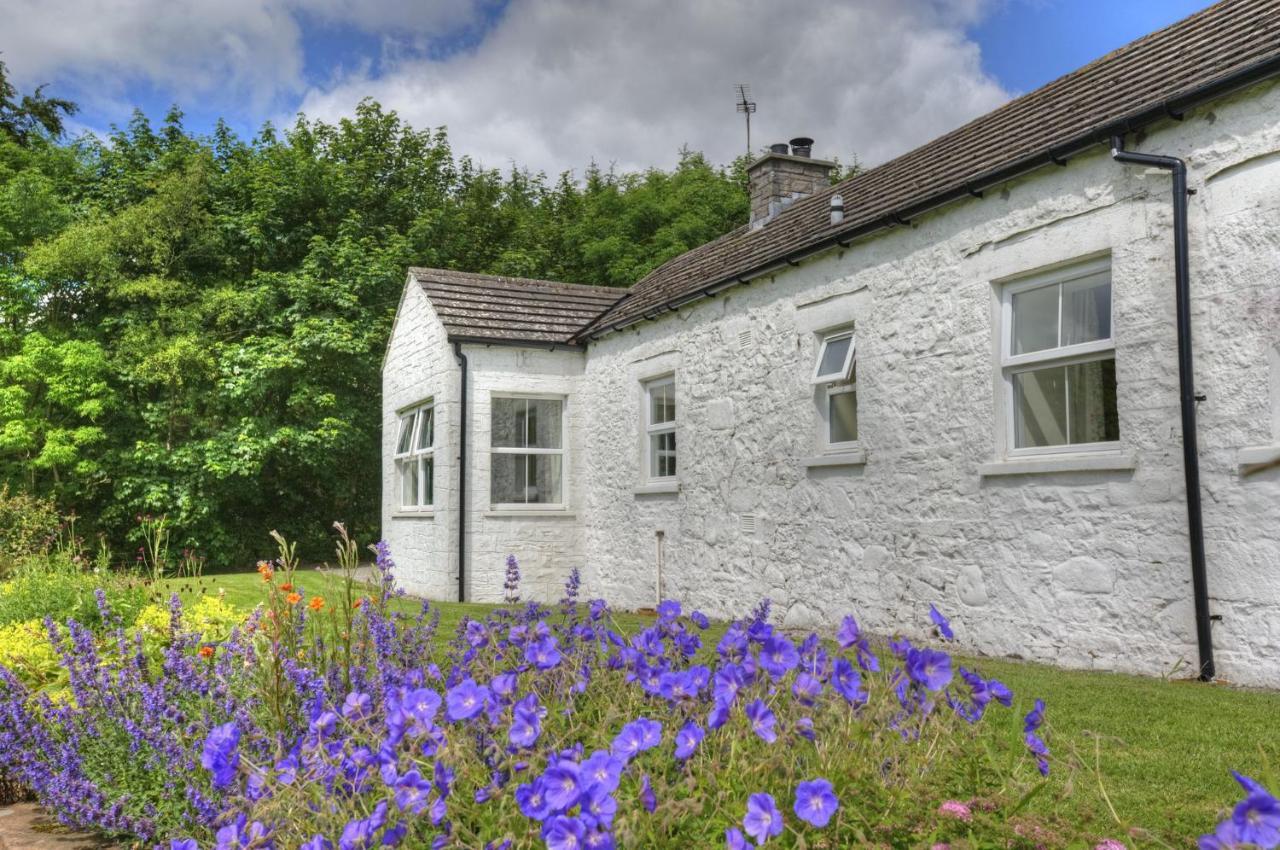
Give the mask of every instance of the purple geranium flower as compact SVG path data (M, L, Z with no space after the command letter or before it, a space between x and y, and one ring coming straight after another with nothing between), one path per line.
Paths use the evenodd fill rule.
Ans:
M725 841L727 850L748 850L751 846L741 831L735 827L730 827L725 830Z
M403 708L420 724L429 728L442 702L439 694L433 690L425 688L420 688L409 692L404 699Z
M526 646L525 656L526 660L540 670L551 669L558 665L562 659L562 655L558 648L556 638L548 635Z
M689 720L679 731L676 736L675 757L680 760L688 759L693 753L706 734L695 722Z
M940 691L949 684L952 678L951 659L947 653L926 648L912 648L906 653L906 666L908 674L912 679L930 691Z
M942 639L949 641L954 639L954 634L948 619L931 603L929 615L937 630Z
M763 701L758 699L747 705L745 712L751 724L752 731L761 738L768 743L773 743L777 737L774 727L777 721L774 714Z
M455 722L469 719L477 715L484 707L489 695L489 691L487 687L477 684L474 679L468 678L447 691L445 700L446 704L446 715L448 719Z
M827 779L819 778L811 781L799 783L796 789L795 813L802 820L817 828L824 828L838 809L839 804L831 783Z
M771 837L779 835L783 828L783 819L773 796L767 793L750 794L747 805L747 812L743 820L743 826L746 834L754 838L758 845L762 845Z
M1038 730L1043 723L1045 706L1043 700L1036 699L1032 710L1024 717L1024 732L1029 733Z
M561 759L545 771L542 778L547 801L554 811L565 811L577 804L582 792L579 765L568 759Z
M862 637L860 627L853 616L847 615L843 619L836 633L837 641L841 647L847 649L859 643Z
M650 749L658 744L661 739L662 726L660 722L641 717L625 726L613 742L611 750L613 755L627 761L644 751Z
M602 750L597 750L581 764L580 773L581 781L594 793L611 794L618 787L621 775L626 766L624 761Z
M690 619L699 630L704 630L710 627L710 620L700 611L694 610L689 616Z
M678 601L668 600L664 600L658 604L657 610L660 620L665 621L671 621L676 619L681 615L682 607Z
M215 788L221 790L229 786L237 774L240 762L238 747L240 739L240 730L234 721L216 727L210 731L203 748L200 765L212 773L212 783Z
M760 658L760 666L774 678L780 678L799 664L799 655L793 644L783 635L775 634L765 640L761 649Z
M657 803L655 794L652 787L648 774L642 776L640 797L642 804L647 812L652 813L655 811Z
M1253 844L1263 848L1274 848L1280 845L1280 803L1268 793L1253 792L1235 807L1231 819L1242 842Z
M558 816L552 818L547 822L543 837L549 850L580 850L584 847L585 839L585 827L580 819L572 817Z

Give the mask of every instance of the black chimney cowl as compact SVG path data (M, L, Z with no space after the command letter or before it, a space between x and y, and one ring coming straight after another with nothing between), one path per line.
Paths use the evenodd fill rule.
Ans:
M791 153L794 156L810 158L814 141L812 138L804 137L798 137L790 139Z
M775 143L770 146L770 152L774 154L787 154L789 150L787 143Z

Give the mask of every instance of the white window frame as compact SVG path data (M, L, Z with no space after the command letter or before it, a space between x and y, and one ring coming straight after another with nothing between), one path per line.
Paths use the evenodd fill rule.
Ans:
M821 332L816 348L812 383L816 386L816 402L818 409L818 443L820 451L825 454L845 453L861 447L861 430L859 422L859 437L851 441L832 441L830 413L831 396L840 394L857 392L856 377L852 374L856 361L856 332L851 326ZM845 338L850 339L850 346L839 372L823 374L819 373L823 357L830 343Z
M1121 440L1034 447L1016 447L1016 405L1013 375L1048 367L1072 365L1115 358L1114 279L1111 286L1112 306L1111 333L1108 338L1016 355L1012 354L1013 330L1013 295L1048 286L1059 285L1059 331L1061 335L1062 310L1061 299L1062 285L1078 279L1111 270L1111 257L1107 256L1062 266L1046 271L1014 279L1000 285L999 376L1002 387L1003 412L1001 439L1006 457L1012 458L1114 451L1121 447ZM1069 395L1066 408L1070 410Z
M563 394L527 392L504 392L490 393L489 455L506 454L529 455L556 455L561 457L561 486L560 501L553 503L528 503L524 502L506 503L493 502L492 482L493 465L490 461L488 491L491 511L536 513L550 511L564 511L568 508L569 456L568 442L569 398ZM559 449L551 449L524 447L502 447L493 445L493 402L499 399L557 401L561 403L561 445Z
M856 347L855 331L851 328L845 328L840 330L829 332L823 335L819 343L815 359L814 373L811 382L816 385L827 384L848 380L855 357ZM851 341L840 370L836 372L823 374L819 371L826 352L830 344L846 337Z
M434 508L434 496L435 466L434 461L436 430L434 399L429 399L397 411L398 423L393 457L396 487L396 503L400 512L432 512ZM418 504L410 505L404 504L404 468L410 464L416 466L418 477ZM431 429L431 444L425 448L419 448L419 440L422 426L426 418L421 414L430 411ZM428 461L432 468L430 497L424 499L423 484ZM399 447L403 440L406 421L411 429L407 451L401 452Z
M677 397L675 417L669 422L652 423L652 393L654 389L666 386L672 386L673 395L676 391L676 377L673 372L646 379L642 382L642 421L644 428L642 452L642 480L651 483L664 483L678 481L681 468L679 457L679 440L677 436L677 446L674 452L676 473L669 476L656 476L652 474L653 466L652 446L654 435L666 433L677 434L681 408Z

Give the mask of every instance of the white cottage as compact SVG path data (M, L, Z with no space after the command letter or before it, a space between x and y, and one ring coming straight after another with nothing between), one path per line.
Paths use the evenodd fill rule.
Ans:
M1111 54L899 158L833 186L802 138L751 165L751 222L666 264L628 290L411 268L385 361L383 530L410 589L437 599L500 600L506 555L521 560L525 596L552 600L572 567L582 568L586 593L637 608L669 595L720 617L740 615L767 596L786 625L831 624L850 611L877 632L923 633L929 602L951 614L961 642L972 651L1147 673L1179 670L1252 683L1280 684L1280 83L1280 1L1229 0Z

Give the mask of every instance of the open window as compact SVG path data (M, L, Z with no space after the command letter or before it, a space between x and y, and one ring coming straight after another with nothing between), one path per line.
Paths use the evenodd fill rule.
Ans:
M493 396L491 400L491 447L490 468L491 504L498 509L543 509L564 507L565 398Z
M859 440L858 428L856 372L856 339L852 329L845 329L824 334L819 341L812 382L816 385L816 400L821 418L819 436L820 448L825 452L840 452L856 448Z
M401 412L394 459L399 485L401 510L430 510L434 503L434 404L430 401Z

